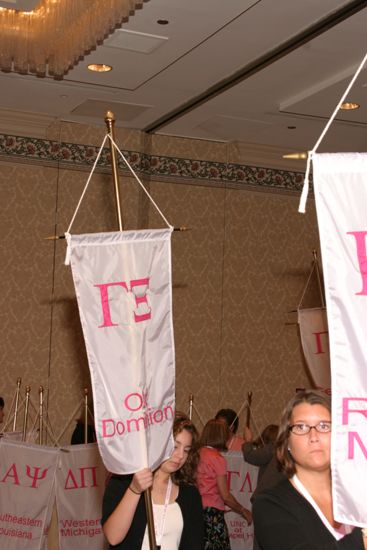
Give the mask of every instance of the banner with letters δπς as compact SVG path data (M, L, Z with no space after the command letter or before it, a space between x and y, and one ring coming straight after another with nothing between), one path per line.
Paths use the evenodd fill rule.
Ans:
M55 491L55 474L59 450L31 444L12 441L1 438L0 444L0 550L44 550L47 546L47 533L51 517Z
M108 547L100 522L101 516L103 494L105 487L107 473L99 454L97 444L87 444L64 447L60 453L60 459L56 477L56 501L59 530L59 550L73 550L77 549L94 550L102 550Z
M172 427L174 414L175 366L172 313L171 252L171 235L173 228L158 230L147 230L78 235L66 235L68 246L67 257L70 261L87 352L92 382L97 440L103 461L108 471L119 474L133 473L145 467L156 468L170 455L173 449Z
M366 501L367 489L367 292L367 153L313 154L313 176L323 264L329 334L332 386L332 467L334 514L337 521L367 527Z

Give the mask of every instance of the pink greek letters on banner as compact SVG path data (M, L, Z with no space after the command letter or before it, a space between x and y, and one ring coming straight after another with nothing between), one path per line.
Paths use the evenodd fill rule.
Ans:
M49 468L42 469L38 467L32 467L26 464L26 471L24 476L22 476L22 483L20 482L20 478L17 467L14 462L9 468L2 479L0 479L0 483L11 483L15 485L37 489L40 481L45 479L48 469Z
M366 420L364 433L366 433L367 421L367 398L357 397L346 397L342 399L343 407L343 414L342 412L343 425L349 425L349 419L351 414L355 414L362 415ZM348 431L348 437L347 458L351 460L355 458L356 446L362 454L366 460L367 458L367 440L363 441L362 439L363 435L355 431ZM354 403L359 408L362 402L364 406L364 409L358 408L353 408Z
M367 268L366 245L366 239L367 231L350 231L346 233L349 235L354 235L357 249L357 255L360 273L362 278L362 289L360 292L356 292L356 295L367 295Z
M64 488L65 490L76 489L83 489L91 487L97 487L97 476L96 472L97 468L94 466L92 466L77 468L76 471L70 468L67 474Z
M334 504L334 517L338 522L367 527L365 508L367 489L367 328L366 318L367 306L367 235L366 224L367 186L367 155L363 153L342 153L338 154L317 154L313 155L314 185L322 254L329 333L332 377L332 450L331 455Z
M328 347L328 331L321 331L317 332L312 333L315 338L315 352L313 352L317 355L326 353L327 350L324 348Z
M149 279L147 276L146 278L130 281L130 290L129 289L127 283L123 281L117 282L112 282L94 285L99 288L103 315L103 324L97 328L102 328L114 326L118 326L119 323L114 323L111 319L109 296L109 288L112 292L113 287L118 287L124 289L125 292L132 292L135 298L137 309L133 312L135 323L149 320L151 317L151 312L150 307L148 312L142 313L140 305L144 303L148 305L148 301L146 293L149 285Z

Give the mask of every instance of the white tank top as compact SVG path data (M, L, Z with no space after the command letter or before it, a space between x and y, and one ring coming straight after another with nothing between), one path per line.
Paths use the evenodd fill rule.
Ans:
M164 528L161 543L161 550L178 550L183 529L183 519L180 507L176 502L167 505L166 514L164 520ZM164 512L164 505L153 504L153 511L155 522L159 525L161 524ZM141 550L150 550L148 532L148 528L147 526L145 533Z

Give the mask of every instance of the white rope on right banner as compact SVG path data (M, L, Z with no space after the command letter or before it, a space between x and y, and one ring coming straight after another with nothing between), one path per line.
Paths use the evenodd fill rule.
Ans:
M308 194L309 188L309 177L311 161L319 146L324 137L335 118L337 113L355 82L363 68L367 60L367 52L348 86L338 103L331 117L327 123L322 133L311 151L308 152L308 156L307 161L304 183L301 195L298 212L305 213Z

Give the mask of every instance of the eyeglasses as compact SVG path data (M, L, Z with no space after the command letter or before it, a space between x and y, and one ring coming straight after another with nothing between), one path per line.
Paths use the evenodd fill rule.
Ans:
M304 435L308 434L311 430L313 427L317 432L322 433L329 433L331 430L331 422L325 421L323 421L314 426L310 426L310 425L304 423L300 423L289 426L289 431L296 435Z

